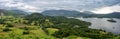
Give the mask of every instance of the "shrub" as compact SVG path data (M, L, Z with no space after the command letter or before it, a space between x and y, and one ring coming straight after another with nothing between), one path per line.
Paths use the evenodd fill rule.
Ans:
M7 32L12 30L8 28L6 28L2 30L4 31L2 32Z
M29 31L25 31L24 30L23 35L28 34L29 34Z
M6 28L7 27L13 27L13 25L11 24L7 24Z

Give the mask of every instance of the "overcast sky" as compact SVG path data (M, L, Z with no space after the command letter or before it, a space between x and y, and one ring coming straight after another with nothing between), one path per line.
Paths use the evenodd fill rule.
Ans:
M113 12L120 12L120 0L0 0L0 9L18 9L30 12L40 12L46 10L55 9L59 10L60 9L70 10L85 11L89 11L94 12L99 14L103 14Z

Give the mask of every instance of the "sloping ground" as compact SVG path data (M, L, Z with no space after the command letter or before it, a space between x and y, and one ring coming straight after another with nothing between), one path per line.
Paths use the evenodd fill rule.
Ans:
M28 13L23 11L17 10L8 10L0 9L0 15L1 13L5 16L19 16L28 15Z
M91 39L89 38L96 39L109 38L113 37L113 35L104 31L100 30L92 29L88 28L88 24L89 25L91 24L88 22L86 22L75 19L70 18L70 19L63 17L54 17L44 16L40 14L37 13L36 15L34 12L34 14L27 16L25 17L27 18L8 17L7 16L5 17L0 19L1 22L2 20L2 23L0 25L0 39L58 39L62 38L69 39Z

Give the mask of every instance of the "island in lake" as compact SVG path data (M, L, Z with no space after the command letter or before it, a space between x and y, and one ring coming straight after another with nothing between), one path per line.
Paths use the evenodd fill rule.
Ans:
M115 22L118 22L113 19L109 19L111 20L107 20L107 21L117 23Z

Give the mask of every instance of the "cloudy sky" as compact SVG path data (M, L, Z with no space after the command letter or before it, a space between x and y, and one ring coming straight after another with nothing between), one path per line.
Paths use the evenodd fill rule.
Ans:
M0 0L0 9L18 9L30 12L41 12L45 10L56 9L57 10L61 9L70 10L85 11L89 11L94 12L100 14L104 14L112 12L120 12L120 0Z

